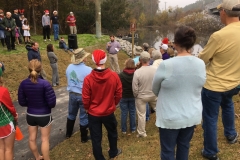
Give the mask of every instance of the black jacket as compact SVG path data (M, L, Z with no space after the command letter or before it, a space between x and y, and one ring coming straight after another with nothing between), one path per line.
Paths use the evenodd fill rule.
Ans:
M135 69L124 69L123 72L120 73L119 76L122 83L122 90L123 90L122 94L122 98L134 98L133 92L132 89L132 82Z

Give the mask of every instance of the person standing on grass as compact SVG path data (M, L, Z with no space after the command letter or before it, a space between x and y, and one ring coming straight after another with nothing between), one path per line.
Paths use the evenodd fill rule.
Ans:
M28 52L27 57L28 55L28 60L29 62L34 59L36 59L40 61L41 63L41 57L39 49L39 44L37 42L32 42L30 47L30 45L26 45L26 48ZM42 65L41 64L42 69L41 69L40 73L43 78L43 79L47 79L47 77Z
M127 130L127 117L129 113L130 122L129 120L130 125L130 129L133 134L136 130L136 115L135 100L132 89L132 83L133 77L135 70L135 65L134 60L133 60L129 58L125 61L125 67L123 71L119 75L122 85L123 90L122 95L122 99L120 100L121 118L121 130L123 134L126 134Z
M0 65L0 159L3 160L12 160L14 157L14 152L13 154L14 149L15 133L15 131L16 123L18 119L18 115L14 106L11 99L10 94L7 88L3 87L2 72L1 63Z
M51 18L51 27L52 25L54 35L54 39L55 41L59 40L59 36L58 38L59 34L59 26L58 17L58 13L55 9L53 12L53 16Z
M152 85L152 91L158 98L156 108L156 125L159 129L160 137L160 145L161 149L160 158L162 160L188 160L190 142L193 135L195 126L201 123L202 114L201 91L206 79L206 74L204 62L196 57L192 56L190 51L196 40L196 36L195 32L191 27L185 26L181 26L176 29L174 36L175 47L178 52L178 56L169 60L161 62L155 74ZM174 153L176 148L176 154Z
M207 76L207 80L202 90L203 116L203 122L202 126L204 131L203 135L204 137L204 147L202 151L202 156L209 159L215 160L219 159L217 155L219 151L217 144L217 135L218 129L217 129L219 110L219 106L221 106L222 121L224 129L224 135L228 143L232 144L236 143L238 138L238 134L235 127L235 120L234 105L232 97L239 92L240 88L238 87L240 83L240 64L239 66L240 58L240 23L239 19L240 15L240 0L225 0L216 8L219 10L221 22L226 26L218 31L213 33L210 37L207 44L199 55L199 58L203 60L206 64Z
M150 107L154 109L155 111L157 97L153 94L152 89L152 83L153 77L156 71L156 67L149 66L150 56L149 52L143 51L140 55L139 59L141 64L141 68L137 69L134 74L133 78L132 87L135 100L136 109L138 117L138 121L137 132L138 132L137 137L147 137L146 130L145 131L146 121L146 112L147 110L146 103L148 103Z
M49 12L50 11L46 10L45 9L44 14L42 17L42 21L43 33L43 38L45 42L48 38L49 41L51 41L50 36L51 23L50 22Z
M78 49L74 51L72 56L71 59L72 64L69 65L66 70L67 83L67 90L69 93L69 98L68 113L66 129L66 138L71 138L74 126L74 125L78 111L79 109L79 122L81 137L81 142L84 143L89 142L87 141L91 138L88 136L88 116L85 109L84 110L83 101L82 91L83 89L83 82L86 76L91 73L92 69L92 68L85 65L85 63L87 60L87 56L91 55L82 48L78 48Z
M116 41L115 42L115 37L114 35L110 35L110 42L107 43L106 50L108 51L109 55L110 62L110 66L112 70L113 71L114 71L118 73L120 73L120 70L118 62L118 57L117 55L119 51L121 48L120 43Z
M93 50L92 57L92 61L96 64L96 68L84 79L82 95L84 107L88 115L90 133L92 141L93 154L96 160L105 160L105 159L102 153L102 149L101 145L102 139L102 124L104 125L108 133L109 148L110 148L108 152L110 159L113 159L120 154L121 154L122 150L117 148L117 140L118 136L117 131L117 121L114 112L116 110L116 106L119 102L122 96L122 86L121 82L117 73L113 72L108 68L105 68L105 64L107 59L106 53L102 50Z
M76 19L73 13L74 12L70 12L69 16L67 17L66 22L68 23L70 30L70 34L77 34Z
M25 40L25 44L28 43L30 43L30 27L27 20L24 20L24 24L23 24L22 28L24 32L23 35Z
M49 82L41 77L40 72L42 68L41 66L41 62L36 59L34 59L29 62L28 70L29 68L30 76L21 82L18 91L18 101L21 106L27 107L27 111L26 120L28 125L29 141L29 146L36 160L44 159L45 160L50 160L49 153L49 140L51 128L53 120L51 113L52 108L54 108L56 104L56 96L54 91ZM41 149L43 156L40 155L38 149L36 142L38 130L38 127L40 127L41 133Z
M13 20L14 18L16 25L17 30L18 28L19 34L20 35L22 35L22 25L19 13L19 10L18 9L14 9L14 13L12 15ZM21 44L22 42L22 40L19 35L18 39Z
M51 68L52 68L52 86L55 87L58 85L59 85L59 80L58 67L57 63L58 59L54 52L54 48L52 44L48 44L47 47L47 55L49 59Z
M11 17L11 13L10 12L6 12L6 16L2 21L0 25L1 25L1 27L5 29L6 41L6 43L8 51L15 50L16 50L15 47L15 31L16 25L15 20Z
M0 40L3 47L5 46L5 28L0 25ZM1 24L4 18L4 13L2 9L0 9L0 24Z

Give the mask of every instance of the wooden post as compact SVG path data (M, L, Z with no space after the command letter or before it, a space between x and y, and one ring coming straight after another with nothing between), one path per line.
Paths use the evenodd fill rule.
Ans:
M134 40L135 36L136 26L135 20L133 20L131 24L130 22L130 31L132 35L132 53L131 58L134 58Z

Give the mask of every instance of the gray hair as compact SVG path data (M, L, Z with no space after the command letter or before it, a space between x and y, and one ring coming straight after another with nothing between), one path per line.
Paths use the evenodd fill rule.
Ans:
M142 58L140 58L141 63L145 64L149 62L150 60L150 58L144 57Z
M162 59L162 54L159 52L161 51L155 50L152 51L152 56L153 60Z

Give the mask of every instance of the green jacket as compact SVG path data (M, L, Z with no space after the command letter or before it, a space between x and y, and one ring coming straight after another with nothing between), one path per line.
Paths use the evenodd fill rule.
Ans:
M11 32L12 34L12 36L15 37L15 32L16 24L14 19L12 18L8 19L5 17L1 22L1 24L0 24L5 30L5 35L7 36L11 36ZM5 29L6 27L9 28L11 28L11 31L9 31Z

